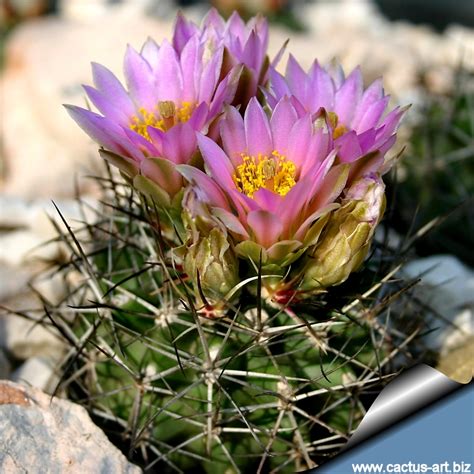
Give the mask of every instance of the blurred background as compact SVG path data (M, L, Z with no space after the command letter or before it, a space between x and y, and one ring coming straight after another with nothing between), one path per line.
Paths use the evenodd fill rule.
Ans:
M96 147L70 119L62 107L63 103L86 104L81 84L91 84L90 61L105 64L121 78L122 59L128 42L138 50L149 35L159 42L170 35L177 9L198 22L212 4L227 16L235 9L247 17L263 11L271 20L270 58L274 56L285 40L290 39L289 49L306 68L316 57L322 64L337 57L347 72L360 64L367 84L381 75L394 105L413 104L400 131L397 152L404 149L397 171L388 177L390 206L385 219L385 228L396 251L403 251L403 242L410 242L410 266L406 270L411 277L431 271L426 283L437 290L447 281L444 314L448 329L461 328L461 338L450 338L447 332L433 340L433 349L446 353L472 339L474 211L474 6L472 0L325 0L215 0L211 2L187 0L2 0L0 7L1 42L0 57L0 304L20 310L31 305L31 278L57 256L58 246L41 244L54 235L54 229L45 213L57 217L50 202L53 198L72 225L82 218L73 196L78 193L93 206L99 196L92 181L78 177L102 171ZM31 330L29 321L0 314L0 377L26 380L45 388L52 375L55 355L63 350L40 325ZM61 297L61 283L52 280L42 283L41 292L53 301ZM30 342L24 343L26 331Z

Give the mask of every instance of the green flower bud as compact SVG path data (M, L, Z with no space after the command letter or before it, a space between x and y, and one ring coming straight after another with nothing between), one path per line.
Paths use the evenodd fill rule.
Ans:
M233 250L230 246L225 232L218 227L214 227L206 236L200 236L193 244L188 247L184 259L184 269L190 278L194 287L196 295L201 299L201 289L207 302L211 305L225 304L225 301L221 301L239 281L238 272L238 262Z
M385 208L384 184L379 177L372 176L360 179L349 188L340 208L333 212L318 243L308 256L309 258L302 270L302 283L299 289L303 291L310 291L319 290L342 283L349 277L350 273L358 269L363 262L369 250L374 231L382 216Z

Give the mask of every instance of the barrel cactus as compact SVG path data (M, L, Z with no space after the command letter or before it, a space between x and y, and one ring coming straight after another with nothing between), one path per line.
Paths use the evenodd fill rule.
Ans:
M99 144L109 175L100 179L106 203L93 222L87 223L79 237L64 228L61 235L73 257L61 267L71 288L67 299L56 306L48 305L48 316L71 348L64 361L60 386L70 397L83 404L129 458L151 472L293 472L317 466L342 448L363 416L372 392L380 389L393 376L390 365L406 335L387 326L383 319L390 298L380 296L390 278L390 268L372 264L356 275L348 276L361 267L384 209L383 175L394 164L385 155L393 144L403 108L386 112L388 100L379 81L364 90L359 68L346 78L341 69L322 68L317 62L306 73L291 56L284 76L276 71L279 56L270 62L266 54L268 26L261 16L244 23L236 13L226 22L213 10L199 27L178 15L172 41L158 45L150 39L139 53L129 47L125 57L126 89L105 66L93 65L95 87L85 89L97 112L67 105L71 117Z

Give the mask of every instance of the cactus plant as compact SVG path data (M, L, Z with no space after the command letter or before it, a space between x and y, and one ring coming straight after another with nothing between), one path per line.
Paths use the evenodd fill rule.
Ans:
M386 111L388 100L378 80L364 90L359 68L346 78L341 68L324 68L315 62L307 74L291 55L285 75L279 74L266 56L269 28L260 16L245 23L235 14L226 22L212 10L200 28L178 15L172 41L159 46L149 39L140 53L128 48L124 64L128 90L104 66L93 65L95 87L84 88L99 113L67 105L71 117L101 146L100 155L119 170L125 182L108 166L108 178L100 178L105 202L95 221L87 223L80 235L74 235L65 221L61 236L72 258L61 268L71 286L67 299L56 307L47 304L47 316L70 346L63 365L60 387L90 410L102 426L114 429L117 441L132 459L150 472L292 472L317 466L343 446L363 416L372 396L393 376L391 363L421 328L414 320L408 334L387 322L390 302L402 291L387 292L393 271L379 254L357 277L349 278L368 254L374 231L383 214L385 200L382 176L395 161L385 156L396 140L396 129L405 109Z
M263 293L262 274L241 283L239 296L224 314L199 312L191 280L184 278L182 269L174 266L159 230L159 218L154 205L144 205L143 196L121 183L121 178L111 174L108 179L100 178L107 200L95 219L74 236L65 222L60 236L69 250L69 258L52 271L62 272L70 287L67 298L57 305L45 304L49 324L54 325L69 347L60 370L61 378L59 389L88 409L96 421L125 453L148 472L293 472L317 466L338 452L356 428L374 397L394 375L394 360L401 355L409 356L407 345L421 330L423 322L415 317L405 331L388 323L391 301L401 293L398 284L390 284L396 262L377 252L363 271L354 275L341 285L301 301L277 305Z

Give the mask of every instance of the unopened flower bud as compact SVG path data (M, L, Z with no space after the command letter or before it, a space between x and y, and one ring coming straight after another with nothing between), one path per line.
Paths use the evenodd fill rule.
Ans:
M379 177L373 176L363 178L354 183L348 190L340 208L335 211L331 217L318 244L310 254L302 272L303 277L300 289L304 291L320 290L344 282L352 272L358 269L367 255L375 229L383 214L385 207L384 185Z
M220 228L216 227L211 230L207 236L202 236L188 248L184 260L184 268L191 280L196 293L200 297L200 290L202 290L207 303L212 305L225 302L221 301L238 282L238 263L235 255L227 240L226 234Z

